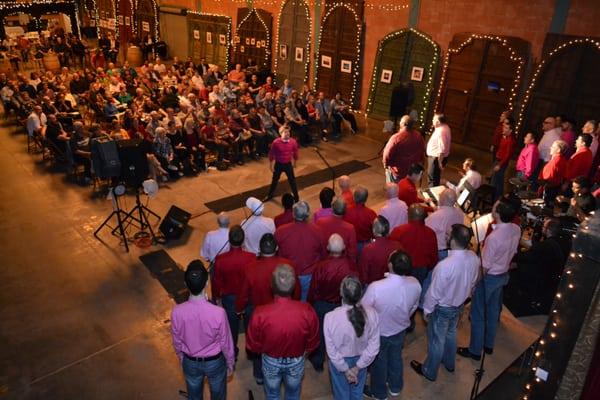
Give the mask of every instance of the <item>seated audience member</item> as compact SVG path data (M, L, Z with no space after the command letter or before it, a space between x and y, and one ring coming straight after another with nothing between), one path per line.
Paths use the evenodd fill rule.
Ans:
M330 187L324 187L320 192L319 196L321 208L314 212L313 217L313 222L316 223L319 219L333 215L332 204L333 200L335 196L335 192Z
M294 221L293 212L294 198L291 193L284 193L281 198L281 202L284 209L283 213L280 214L274 217L274 222L276 228L285 224L290 223Z
M358 131L357 123L355 117L351 111L349 105L343 100L340 92L336 92L334 99L331 100L331 109L333 120L333 129L332 138L337 139L341 136L342 130L342 125L343 121L347 121L350 123L351 129L352 134L356 134Z
M386 183L385 187L386 197L387 199L385 203L379 211L379 215L385 217L389 223L390 227L390 231L397 227L406 223L407 221L407 212L408 208L405 202L398 198L398 185L394 183Z
M210 263L214 262L217 255L230 251L229 240L229 232L230 218L228 214L222 211L217 217L218 229L207 232L204 239L201 249L200 254L204 259Z

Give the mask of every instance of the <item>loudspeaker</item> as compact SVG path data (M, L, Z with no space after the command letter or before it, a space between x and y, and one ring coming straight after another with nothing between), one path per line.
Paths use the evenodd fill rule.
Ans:
M170 210L167 213L159 227L159 229L164 236L168 240L173 239L177 239L181 237L192 215L186 211L181 209L176 206L171 206Z
M91 141L90 146L92 166L96 176L100 178L111 178L120 176L121 172L121 162L120 160L116 142L109 139L95 139Z
M143 144L143 139L137 139L121 140L117 142L119 156L121 163L121 168L120 175L122 180L129 185L133 187L140 187L142 183L147 177L149 173L149 170L147 158Z

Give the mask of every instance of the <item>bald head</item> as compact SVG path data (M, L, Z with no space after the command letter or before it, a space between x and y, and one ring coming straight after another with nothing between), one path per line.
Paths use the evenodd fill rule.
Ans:
M218 213L217 220L218 226L221 228L225 228L229 227L230 221L229 215L227 213L223 212L222 211L219 215Z
M418 221L422 222L426 219L426 214L425 210L421 205L417 204L412 204L408 209L408 220L411 221Z
M441 206L453 207L457 200L457 196L455 191L451 189L446 189L442 191L443 192L439 195L439 199L438 204Z
M387 183L385 186L386 198L389 199L397 198L398 196L398 185L394 183Z
M347 190L349 189L351 184L350 177L347 175L342 175L344 176L340 176L337 181L339 186L342 191Z
M341 256L345 249L345 244L342 237L339 234L335 233L329 237L327 248L330 254L334 256Z

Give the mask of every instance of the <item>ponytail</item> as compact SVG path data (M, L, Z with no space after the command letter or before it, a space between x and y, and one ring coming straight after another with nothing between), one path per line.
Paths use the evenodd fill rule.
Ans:
M354 304L347 312L348 318L354 329L357 337L361 337L363 335L366 322L365 313L363 307L359 304Z
M359 303L362 296L362 286L360 282L356 277L348 276L342 281L340 289L342 299L344 303L351 306L347 313L348 318L354 329L357 337L361 337L363 335L366 322L366 316L364 308Z

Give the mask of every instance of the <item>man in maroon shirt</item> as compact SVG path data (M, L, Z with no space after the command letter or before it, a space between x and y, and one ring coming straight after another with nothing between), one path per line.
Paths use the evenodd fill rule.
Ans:
M351 181L349 175L344 175L337 178L337 182L340 189L340 195L346 203L347 207L354 206L353 192L351 188Z
M365 187L357 186L354 191L354 199L355 205L347 209L343 219L353 225L356 231L357 241L357 249L359 256L362 249L362 247L372 239L372 224L377 215L372 209L368 208L365 204L368 198L368 191Z
M284 212L274 217L274 222L276 228L282 225L293 222L293 213L292 208L295 201L293 195L289 193L284 193L281 198L281 203L284 208Z
M235 302L240 293L242 287L245 270L250 264L256 260L256 254L241 249L245 238L244 230L238 225L229 229L229 238L230 250L217 256L214 263L211 285L213 300L220 300L223 307L226 311L235 347L236 358L239 351L237 346L239 331L239 326L240 318L235 309Z
M328 217L321 218L317 221L316 225L322 229L325 240L335 233L340 235L344 241L346 254L349 259L355 262L357 259L357 247L356 232L353 225L343 220L347 207L346 203L342 197L338 197L333 201L332 206L333 215Z
M260 241L260 257L245 268L242 288L235 304L237 313L244 313L244 320L246 327L246 332L254 310L258 306L271 303L273 300L273 293L271 287L272 274L276 267L283 264L288 265L292 265L290 260L276 255L277 247L277 242L272 234L264 234ZM261 359L259 354L250 354L253 364L253 373L257 384L262 384L263 380L261 364ZM300 291L298 287L295 287L294 298L299 298Z
M298 145L295 139L290 137L291 133L290 128L286 123L280 129L280 138L275 139L272 144L269 153L270 169L273 173L272 180L268 194L263 201L268 201L272 199L280 177L282 172L286 174L295 201L299 201L299 197L294 172L295 165L298 158Z
M422 162L425 151L425 143L421 134L415 127L415 122L410 116L406 115L400 119L400 130L390 137L383 151L383 156L382 160L386 173L387 181L396 183L407 174L409 168L412 164Z
M567 162L567 169L565 179L569 182L565 182L565 187L562 189L566 189L573 179L579 176L589 176L593 161L593 156L590 148L593 139L590 134L581 134L577 139L575 143L576 151Z
M404 250L399 242L392 240L388 237L389 233L389 222L384 216L377 216L373 223L372 229L374 237L373 241L365 246L361 254L358 266L360 281L365 285L384 278L384 274L388 271L388 258L391 253L396 250Z
M503 122L502 136L495 156L495 164L493 168L493 173L490 184L495 187L495 198L502 196L504 188L504 176L510 160L514 152L516 145L516 140L513 133L514 127L514 119L509 116Z
M427 201L418 195L417 186L421 181L424 171L424 167L420 164L412 164L409 169L406 176L398 182L398 198L406 203L409 208L413 204L422 203L423 205ZM426 211L432 211L432 207L425 206Z
M280 399L281 383L284 382L286 399L300 399L301 384L304 373L304 355L312 352L319 346L319 323L316 313L309 304L296 301L290 298L295 286L295 276L293 268L288 265L279 265L273 273L272 281L275 298L273 303L257 307L250 322L246 336L246 345L248 350L255 353L262 354L265 398L270 399Z
M310 214L310 209L308 203L304 201L298 201L293 207L294 222L278 227L275 232L275 238L279 246L279 255L292 261L298 275L301 289L301 300L306 301L314 264L318 262L326 253L324 245L324 238L322 230L314 224L308 222Z
M344 255L345 245L341 236L334 233L329 237L327 248L329 256L317 263L314 268L308 296L308 301L314 308L319 320L321 342L317 351L308 358L317 372L322 372L325 352L325 345L323 333L323 322L325 314L331 311L340 305L341 301L340 296L340 286L343 279L350 275L357 276L356 263Z

